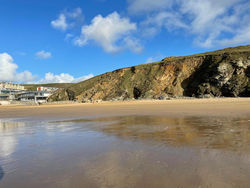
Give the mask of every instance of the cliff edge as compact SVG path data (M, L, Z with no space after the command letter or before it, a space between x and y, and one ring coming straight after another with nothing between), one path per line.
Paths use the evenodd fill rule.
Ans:
M81 102L85 102L98 100L102 100L106 101L111 100L142 99L164 99L170 97L181 97L185 96L194 97L250 97L250 45L224 49L206 53L180 57L174 57L166 58L159 62L141 65L120 69L100 75L85 81L75 84L65 89L61 89L49 98L49 101L72 100L77 100Z

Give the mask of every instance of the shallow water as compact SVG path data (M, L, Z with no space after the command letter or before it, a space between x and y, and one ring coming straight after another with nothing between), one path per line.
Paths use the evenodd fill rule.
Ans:
M198 117L172 118L152 116L122 116L120 117L107 117L91 119L83 119L64 121L47 122L35 121L16 121L4 120L0 121L0 187L98 187L250 187L250 118L232 118Z

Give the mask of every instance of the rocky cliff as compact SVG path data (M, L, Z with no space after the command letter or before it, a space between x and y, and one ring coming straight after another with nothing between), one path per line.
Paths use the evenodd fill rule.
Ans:
M182 57L174 57L166 58L159 62L130 67L117 70L100 75L88 80L73 85L65 89L60 90L49 98L50 101L67 100L77 100L83 102L99 100L115 100L138 99L164 99L168 97L181 97L185 96L200 97L219 97L223 96L228 97L250 97L250 45L248 46L242 46L233 48L229 48L217 51L206 53Z

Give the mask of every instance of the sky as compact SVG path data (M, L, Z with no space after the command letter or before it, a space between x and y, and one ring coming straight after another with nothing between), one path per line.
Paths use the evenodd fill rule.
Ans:
M120 68L158 61L168 56L181 56L210 51L227 47L250 44L250 0L137 0L11 0L0 0L0 81L8 81L16 83L50 83L77 82L88 79L94 76Z

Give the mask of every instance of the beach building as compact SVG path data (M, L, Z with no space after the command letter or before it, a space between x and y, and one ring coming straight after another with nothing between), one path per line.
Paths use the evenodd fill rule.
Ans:
M16 95L16 100L23 101L31 101L43 103L47 101L48 97L53 93L46 91L25 91L27 92L23 92Z
M8 82L0 82L0 89L3 90L20 90L18 91L23 90L25 90L24 86L23 86L19 84L15 84Z
M59 88L51 87L46 87L40 86L42 87L37 87L37 91L28 91L22 92L16 95L16 100L21 101L34 101L39 103L43 103L47 102L48 97L55 92Z
M41 103L47 102L48 97L55 92L58 88L52 87L37 87L36 91L29 91L24 88L24 86L7 82L0 82L0 101L12 101L33 102L31 101Z
M8 82L0 82L0 100L2 101L11 100L15 100L15 95L19 93L24 92L25 90L24 86L23 86L19 84L15 84Z
M5 101L10 100L10 95L5 94L1 94L0 92L0 101Z

